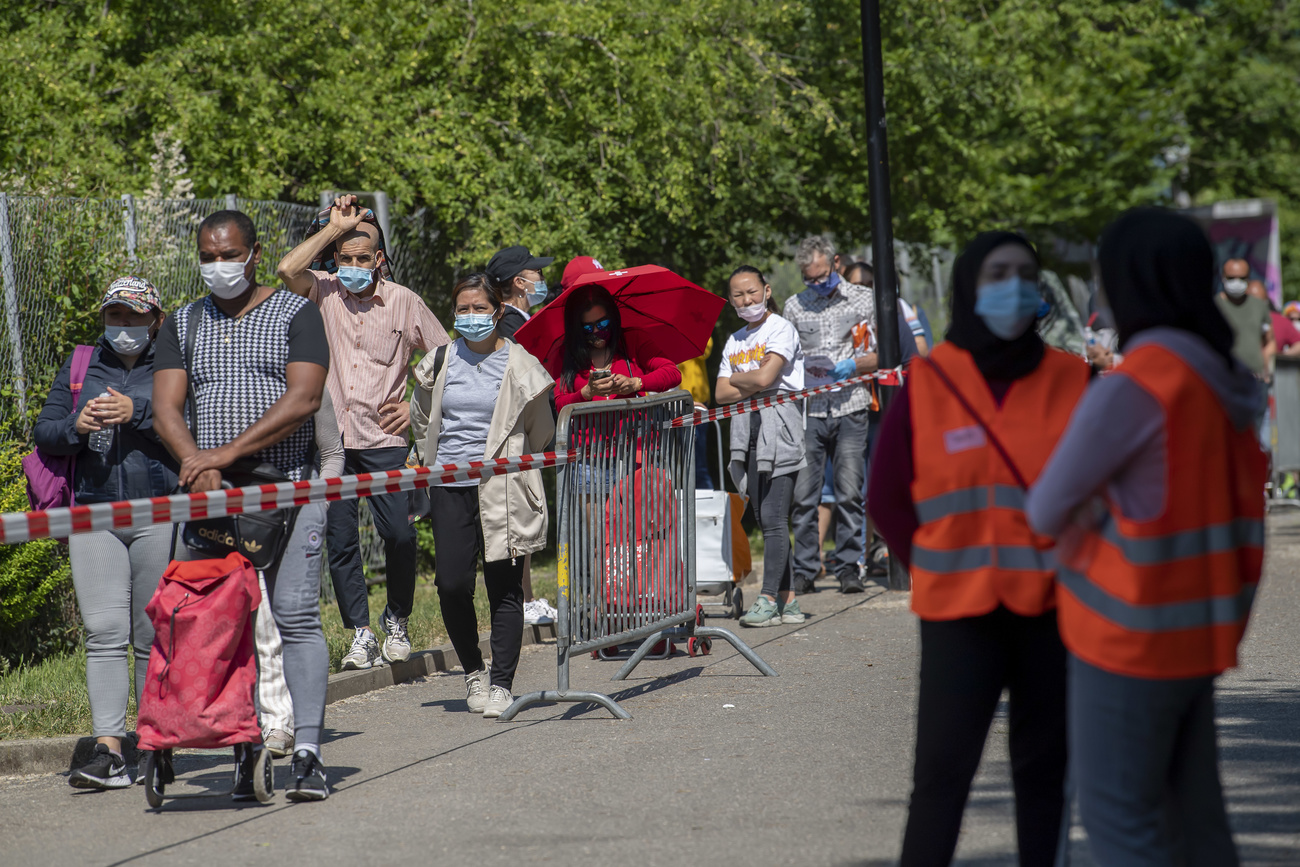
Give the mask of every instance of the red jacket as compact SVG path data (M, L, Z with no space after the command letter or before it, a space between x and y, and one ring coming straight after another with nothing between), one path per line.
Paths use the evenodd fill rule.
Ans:
M637 335L625 334L625 342L629 358L617 356L609 367L613 372L635 378L641 378L644 390L636 394L643 397L646 393L670 391L681 383L681 373L672 360L658 355L656 348ZM555 403L557 411L570 404L584 401L581 391L589 382L590 369L576 374L572 390L566 390L561 379L557 377L555 392ZM593 400L603 400L612 398L596 396Z

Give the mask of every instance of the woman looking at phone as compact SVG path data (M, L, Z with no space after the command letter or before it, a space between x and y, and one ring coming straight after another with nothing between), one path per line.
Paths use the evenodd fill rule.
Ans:
M566 303L564 348L561 377L555 391L557 410L572 403L637 396L671 390L681 383L681 372L671 360L662 356L641 334L623 332L618 308L613 296L602 286L590 285L576 289Z

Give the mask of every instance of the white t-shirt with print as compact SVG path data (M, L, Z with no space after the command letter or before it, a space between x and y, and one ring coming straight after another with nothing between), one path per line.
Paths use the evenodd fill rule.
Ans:
M784 392L798 391L804 388L804 357L797 329L791 322L779 315L773 313L755 329L748 325L733 334L727 340L718 373L719 377L729 377L736 373L758 370L766 354L774 353L787 360L775 385L778 390Z

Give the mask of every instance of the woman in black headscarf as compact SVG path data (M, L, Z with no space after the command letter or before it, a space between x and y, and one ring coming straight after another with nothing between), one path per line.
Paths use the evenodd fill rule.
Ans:
M907 383L889 406L871 465L869 512L894 554L912 570L912 607L920 619L921 656L914 780L902 855L902 865L942 865L951 862L968 793L1003 688L1010 691L1010 747L1021 865L1053 865L1065 816L1066 722L1065 653L1056 627L1053 561L1045 550L1051 543L1031 533L1023 512L1024 489L1042 469L1090 377L1086 362L1046 346L1032 328L1042 299L1037 286L1039 264L1033 246L1018 233L992 232L979 235L956 261L952 291L952 323L945 341L908 368Z
M1252 429L1259 386L1251 372L1232 356L1233 334L1214 303L1214 258L1208 239L1192 220L1160 209L1139 209L1123 215L1104 232L1099 251L1102 286L1114 315L1125 360L1088 389L1058 447L1030 493L1026 508L1033 530L1059 539L1059 624L1069 656L1070 754L1081 814L1096 863L1237 865L1218 775L1213 692L1214 677L1233 665L1262 567L1264 497L1267 463Z

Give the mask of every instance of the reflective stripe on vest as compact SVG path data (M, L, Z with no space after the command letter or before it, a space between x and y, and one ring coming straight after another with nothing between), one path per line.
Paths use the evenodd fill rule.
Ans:
M1242 621L1249 615L1257 588L1257 584L1244 584L1236 595L1215 597L1163 604L1135 605L1117 597L1079 573L1063 569L1058 572L1058 580L1082 604L1108 620L1128 630L1142 632L1164 632L1233 624Z
M1104 539L1118 548L1128 562L1141 566L1159 565L1192 558L1231 551L1244 546L1260 547L1264 544L1265 528L1262 520L1242 518L1226 523L1166 535L1139 538L1122 536L1118 530L1111 515L1107 515L1100 530Z
M947 550L928 549L914 544L912 552L912 564L917 568L937 574L952 574L993 567L1011 571L1049 571L1056 568L1056 561L1051 552L1039 550L1029 546L978 546Z
M974 512L990 507L989 486L977 486L952 491L915 503L915 508L920 523L930 523L952 515ZM992 503L994 507L1012 509L1023 512L1025 503L1025 492L1017 487L1004 485L993 485Z

